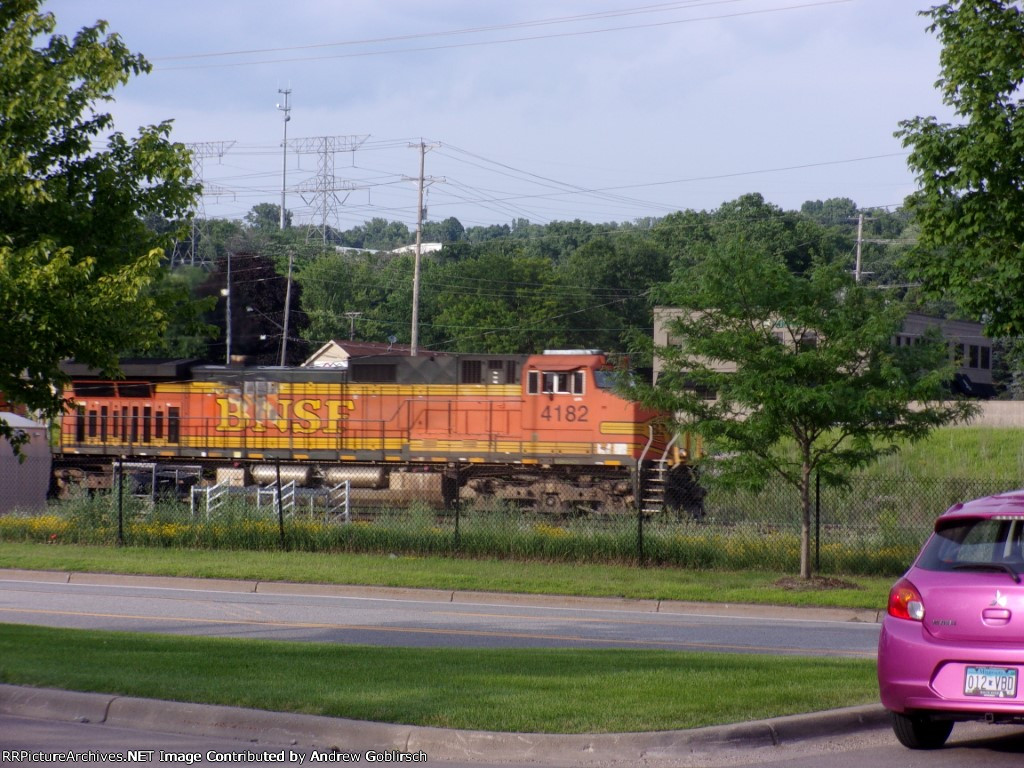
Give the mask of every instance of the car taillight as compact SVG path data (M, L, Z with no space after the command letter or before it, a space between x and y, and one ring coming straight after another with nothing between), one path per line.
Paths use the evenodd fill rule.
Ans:
M922 597L915 586L908 579L901 579L890 591L888 603L888 614L896 618L917 621L922 621L925 613Z

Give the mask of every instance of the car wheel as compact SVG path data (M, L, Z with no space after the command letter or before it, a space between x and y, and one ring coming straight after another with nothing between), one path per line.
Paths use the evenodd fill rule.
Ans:
M912 716L891 712L892 727L897 738L903 746L912 749L930 750L942 747L951 733L954 723L948 720L933 720L926 716Z

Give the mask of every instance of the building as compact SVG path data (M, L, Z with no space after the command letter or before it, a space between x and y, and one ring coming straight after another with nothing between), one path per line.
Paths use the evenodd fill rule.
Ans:
M0 514L5 514L15 510L36 512L45 509L51 474L52 459L46 426L10 412L0 412L0 419L7 423L16 433L26 433L30 440L20 448L25 460L21 462L6 440L0 438Z
M410 355L412 349L409 345L375 342L333 340L328 342L321 347L303 363L303 367L324 368L348 368L350 360L357 358L367 358L381 356ZM418 349L418 355L433 356L439 354L430 350Z
M912 345L931 329L937 328L950 345L951 354L960 362L955 375L954 386L960 393L981 397L991 397L994 393L992 371L993 361L992 340L983 336L983 326L978 323L945 319L909 312L899 333L894 336L893 344L897 346ZM670 323L682 310L671 307L655 307L654 312L654 343L656 347L679 346L681 341L673 337L670 331ZM656 353L654 364L654 376L656 381L664 362Z

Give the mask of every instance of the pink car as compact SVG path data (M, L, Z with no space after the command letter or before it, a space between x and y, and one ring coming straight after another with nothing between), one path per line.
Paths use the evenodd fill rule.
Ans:
M935 528L912 567L890 592L887 615L883 620L878 651L878 675L882 705L891 712L893 730L902 744L913 749L936 749L946 742L955 721L980 720L995 723L1024 723L1024 583L1024 490L988 497L953 506L936 521Z

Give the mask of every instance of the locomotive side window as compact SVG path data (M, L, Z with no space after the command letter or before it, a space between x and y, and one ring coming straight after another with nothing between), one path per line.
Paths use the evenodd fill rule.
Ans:
M568 392L569 375L567 373L543 372L543 391L545 394L554 393L564 393Z
M540 390L540 372L535 370L530 370L528 373L528 394L539 394Z
M577 370L572 373L570 385L571 393L574 394L584 394L584 389L585 375L583 370Z

